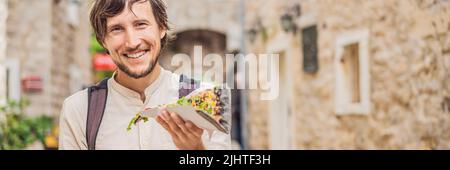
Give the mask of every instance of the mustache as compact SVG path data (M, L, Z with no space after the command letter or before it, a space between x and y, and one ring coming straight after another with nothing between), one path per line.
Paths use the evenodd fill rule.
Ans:
M128 47L123 50L124 51L120 53L122 54L126 54L135 52L140 51L146 51L152 49L149 46L145 45L139 45L133 48Z

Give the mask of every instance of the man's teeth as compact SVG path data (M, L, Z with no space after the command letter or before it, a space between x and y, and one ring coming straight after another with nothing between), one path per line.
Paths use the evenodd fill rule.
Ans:
M126 56L130 58L138 58L142 56L147 52L145 51L143 51L138 53L132 54L127 54Z

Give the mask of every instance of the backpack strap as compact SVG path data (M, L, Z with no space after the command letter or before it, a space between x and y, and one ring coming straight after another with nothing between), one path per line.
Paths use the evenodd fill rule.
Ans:
M98 84L94 86L89 87L88 90L88 110L87 114L86 133L86 139L88 147L88 150L95 150L96 139L105 109L107 99L107 95L108 91L107 84L109 78L105 78Z
M187 76L182 74L181 76L180 74L179 94L179 98L185 97L186 96L200 87L200 82L193 79L188 78Z
M98 85L92 86L88 88L88 110L86 128L86 139L88 147L88 150L95 150L96 140L101 123L104 113L106 105L108 91L107 82L109 78L106 78L99 83ZM200 82L193 79L191 79L184 75L180 75L179 87L179 98L184 97L188 95L192 92L200 87Z

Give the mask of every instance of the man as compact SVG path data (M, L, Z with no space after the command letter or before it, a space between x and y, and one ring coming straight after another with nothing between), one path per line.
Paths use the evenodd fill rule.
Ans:
M96 0L91 11L91 22L98 41L107 49L112 59L119 68L111 78L107 80L107 99L100 125L95 140L95 149L185 149L192 150L215 149L231 149L230 135L215 131L211 136L202 129L198 127L191 122L185 121L176 113L169 112L165 110L154 119L150 119L145 123L139 123L130 131L126 130L129 122L134 115L145 108L153 107L163 104L174 103L179 97L180 76L165 70L157 62L161 51L167 43L168 20L165 6L162 0ZM60 128L59 149L89 149L86 137L88 106L88 90L83 90L67 98L64 102L60 120Z

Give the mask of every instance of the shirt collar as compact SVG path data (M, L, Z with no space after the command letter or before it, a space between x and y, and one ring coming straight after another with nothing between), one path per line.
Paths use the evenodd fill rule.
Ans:
M139 100L140 100L140 94L118 83L114 78L117 72L118 71L114 72L112 78L110 78L108 83L111 87L112 89L116 91L122 95L126 97L135 98ZM162 83L167 71L160 67L161 70L160 73L156 79L145 89L146 101L148 101L148 98L153 95L156 91L161 85L161 83Z

